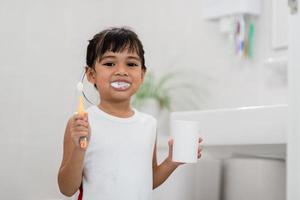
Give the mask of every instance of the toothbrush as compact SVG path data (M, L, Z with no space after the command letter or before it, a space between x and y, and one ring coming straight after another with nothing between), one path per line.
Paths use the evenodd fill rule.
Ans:
M244 17L245 16L241 15L237 17L238 28L237 37L237 53L240 58L242 58L245 46L245 22Z
M249 39L249 43L248 50L248 54L250 58L253 58L253 50L254 42L253 44L254 40L254 23L252 22L250 22L249 33L248 32L249 36L248 35Z
M82 116L86 113L84 107L84 100L82 94L83 89L83 85L82 82L79 82L77 85L77 90L79 94L79 105L78 103L77 113ZM85 136L81 136L79 140L80 148L85 149L87 146L87 137Z

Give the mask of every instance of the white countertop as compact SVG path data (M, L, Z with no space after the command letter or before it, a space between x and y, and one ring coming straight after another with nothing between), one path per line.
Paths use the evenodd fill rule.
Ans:
M171 113L171 120L176 119L198 121L201 127L201 131L200 135L204 139L203 143L204 147L210 150L210 152L220 152L217 154L223 153L240 155L259 156L274 158L284 158L287 139L288 123L288 107L285 103L278 105L257 106L234 108L209 110L189 111Z

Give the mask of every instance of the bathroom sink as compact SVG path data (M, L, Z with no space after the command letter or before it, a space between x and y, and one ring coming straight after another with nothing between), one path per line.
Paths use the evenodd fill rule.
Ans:
M214 155L223 157L235 155L250 156L255 156L273 158L285 158L288 126L288 107L285 103L278 105L256 106L235 108L207 110L175 112L171 113L171 120L176 119L198 121L200 124L201 129L200 136L204 139L203 144L204 148Z

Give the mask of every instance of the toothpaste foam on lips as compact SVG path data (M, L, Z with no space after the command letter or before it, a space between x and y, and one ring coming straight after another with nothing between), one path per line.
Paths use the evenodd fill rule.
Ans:
M131 84L126 82L112 82L111 85L113 88L120 89L124 90L125 89L129 88Z

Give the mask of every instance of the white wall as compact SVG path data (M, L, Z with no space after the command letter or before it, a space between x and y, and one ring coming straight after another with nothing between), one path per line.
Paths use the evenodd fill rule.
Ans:
M265 104L282 103L286 102L286 86L268 75L272 73L262 65L263 61L269 56L286 53L283 51L273 51L270 47L271 42L270 35L270 0L264 0L263 12L256 24L254 60L240 63L229 52L226 41L218 31L217 24L203 20L201 14L201 0L149 1L132 0L122 1L112 0L68 1L54 0L50 1L42 0L1 0L0 5L0 88L2 92L0 103L2 107L0 133L0 149L3 154L0 170L0 198L13 200L24 199L36 200L61 197L56 184L56 177L62 154L62 142L64 129L67 119L73 112L75 108L75 86L80 76L81 68L84 64L87 41L97 32L106 27L123 25L132 26L139 35L145 46L147 66L158 74L174 69L183 69L194 75L191 79L208 92L199 102L199 108L213 108ZM177 104L176 110L187 108Z
M289 36L290 51L289 52L289 118L290 116L289 124L289 128L287 154L287 183L288 187L287 192L287 200L292 200L300 198L299 184L300 184L300 173L299 175L300 163L299 155L300 151L300 136L299 138L300 124L299 122L300 118L300 111L299 102L300 98L299 91L299 76L300 72L299 65L300 61L299 54L300 44L298 36L300 32L300 27L299 23L300 17L299 10L298 13L290 16L289 26L291 30Z
M164 54L166 61L162 60L154 66L167 69L172 63L175 68L183 68L186 70L196 70L200 72L196 74L195 81L205 85L209 92L208 97L204 103L203 108L215 108L270 104L282 103L286 103L287 91L285 83L281 82L281 77L274 73L263 64L266 58L286 54L286 50L272 50L271 45L271 16L272 12L271 5L271 0L266 0L262 1L262 14L255 21L255 39L254 57L252 60L240 61L232 53L227 42L226 37L219 32L218 23L203 20L201 16L201 0L199 1L191 1L180 4L181 3L175 3L179 6L172 6L172 12L164 16L161 15L162 21L165 26L160 27L160 32L165 40L161 43L168 47ZM170 33L174 37L167 37ZM176 56L181 55L181 60Z

